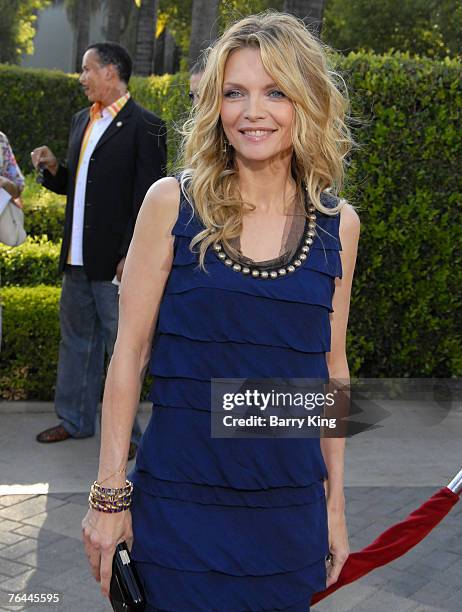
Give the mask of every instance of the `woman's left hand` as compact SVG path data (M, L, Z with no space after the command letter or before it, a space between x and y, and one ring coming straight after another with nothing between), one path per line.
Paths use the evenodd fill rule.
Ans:
M15 183L7 178L3 176L0 176L0 188L2 188L6 190L12 198L16 198L20 195L21 191Z
M340 573L349 555L349 546L345 515L343 510L330 510L328 505L328 525L329 537L330 563L327 564L327 576L326 589L337 581Z

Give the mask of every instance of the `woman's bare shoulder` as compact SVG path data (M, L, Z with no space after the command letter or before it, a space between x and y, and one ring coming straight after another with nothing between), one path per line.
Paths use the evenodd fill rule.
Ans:
M139 214L141 221L156 225L160 225L165 228L170 227L174 224L178 216L180 197L180 187L178 181L173 177L165 177L152 184L147 193Z
M150 202L156 202L165 207L170 207L179 204L180 189L180 185L175 177L169 176L160 179L151 185L146 195L146 199L149 199Z
M359 234L361 222L359 216L354 207L345 200L340 212L340 232L350 234Z

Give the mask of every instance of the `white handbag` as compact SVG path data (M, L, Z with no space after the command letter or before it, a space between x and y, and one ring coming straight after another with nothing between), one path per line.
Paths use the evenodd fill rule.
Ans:
M12 247L21 245L26 239L27 235L24 229L24 215L22 209L15 205L11 198L4 207L0 215L0 242Z

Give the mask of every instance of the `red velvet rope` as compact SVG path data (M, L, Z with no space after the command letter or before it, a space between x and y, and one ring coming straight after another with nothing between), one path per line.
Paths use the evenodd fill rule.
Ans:
M427 536L430 531L444 518L459 500L459 496L446 487L436 493L420 507L414 511L404 520L391 527L384 532L373 542L361 551L350 554L340 574L337 582L324 591L314 594L311 603L313 605L343 586L348 584L360 578L374 569L384 565L402 556Z

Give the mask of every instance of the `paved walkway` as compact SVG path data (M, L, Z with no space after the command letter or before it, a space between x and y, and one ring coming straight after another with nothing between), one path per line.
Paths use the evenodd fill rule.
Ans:
M100 596L99 586L90 575L80 538L80 523L86 512L88 489L96 474L99 448L99 435L87 440L70 440L54 445L39 445L33 437L40 430L57 422L49 404L0 404L1 431L0 436L0 463L2 470L0 481L0 610L46 609L72 612L112 610L110 604ZM358 550L369 543L387 527L404 518L436 490L447 483L462 464L462 409L458 409L442 422L424 430L385 436L381 431L366 432L348 441L346 468L347 512L351 550ZM412 551L392 564L378 570L320 603L314 609L327 612L443 611L458 612L462 611L462 503L459 503L430 535ZM53 605L8 605L9 593L61 593L61 603ZM144 428L149 417L149 407L144 406L140 417Z

